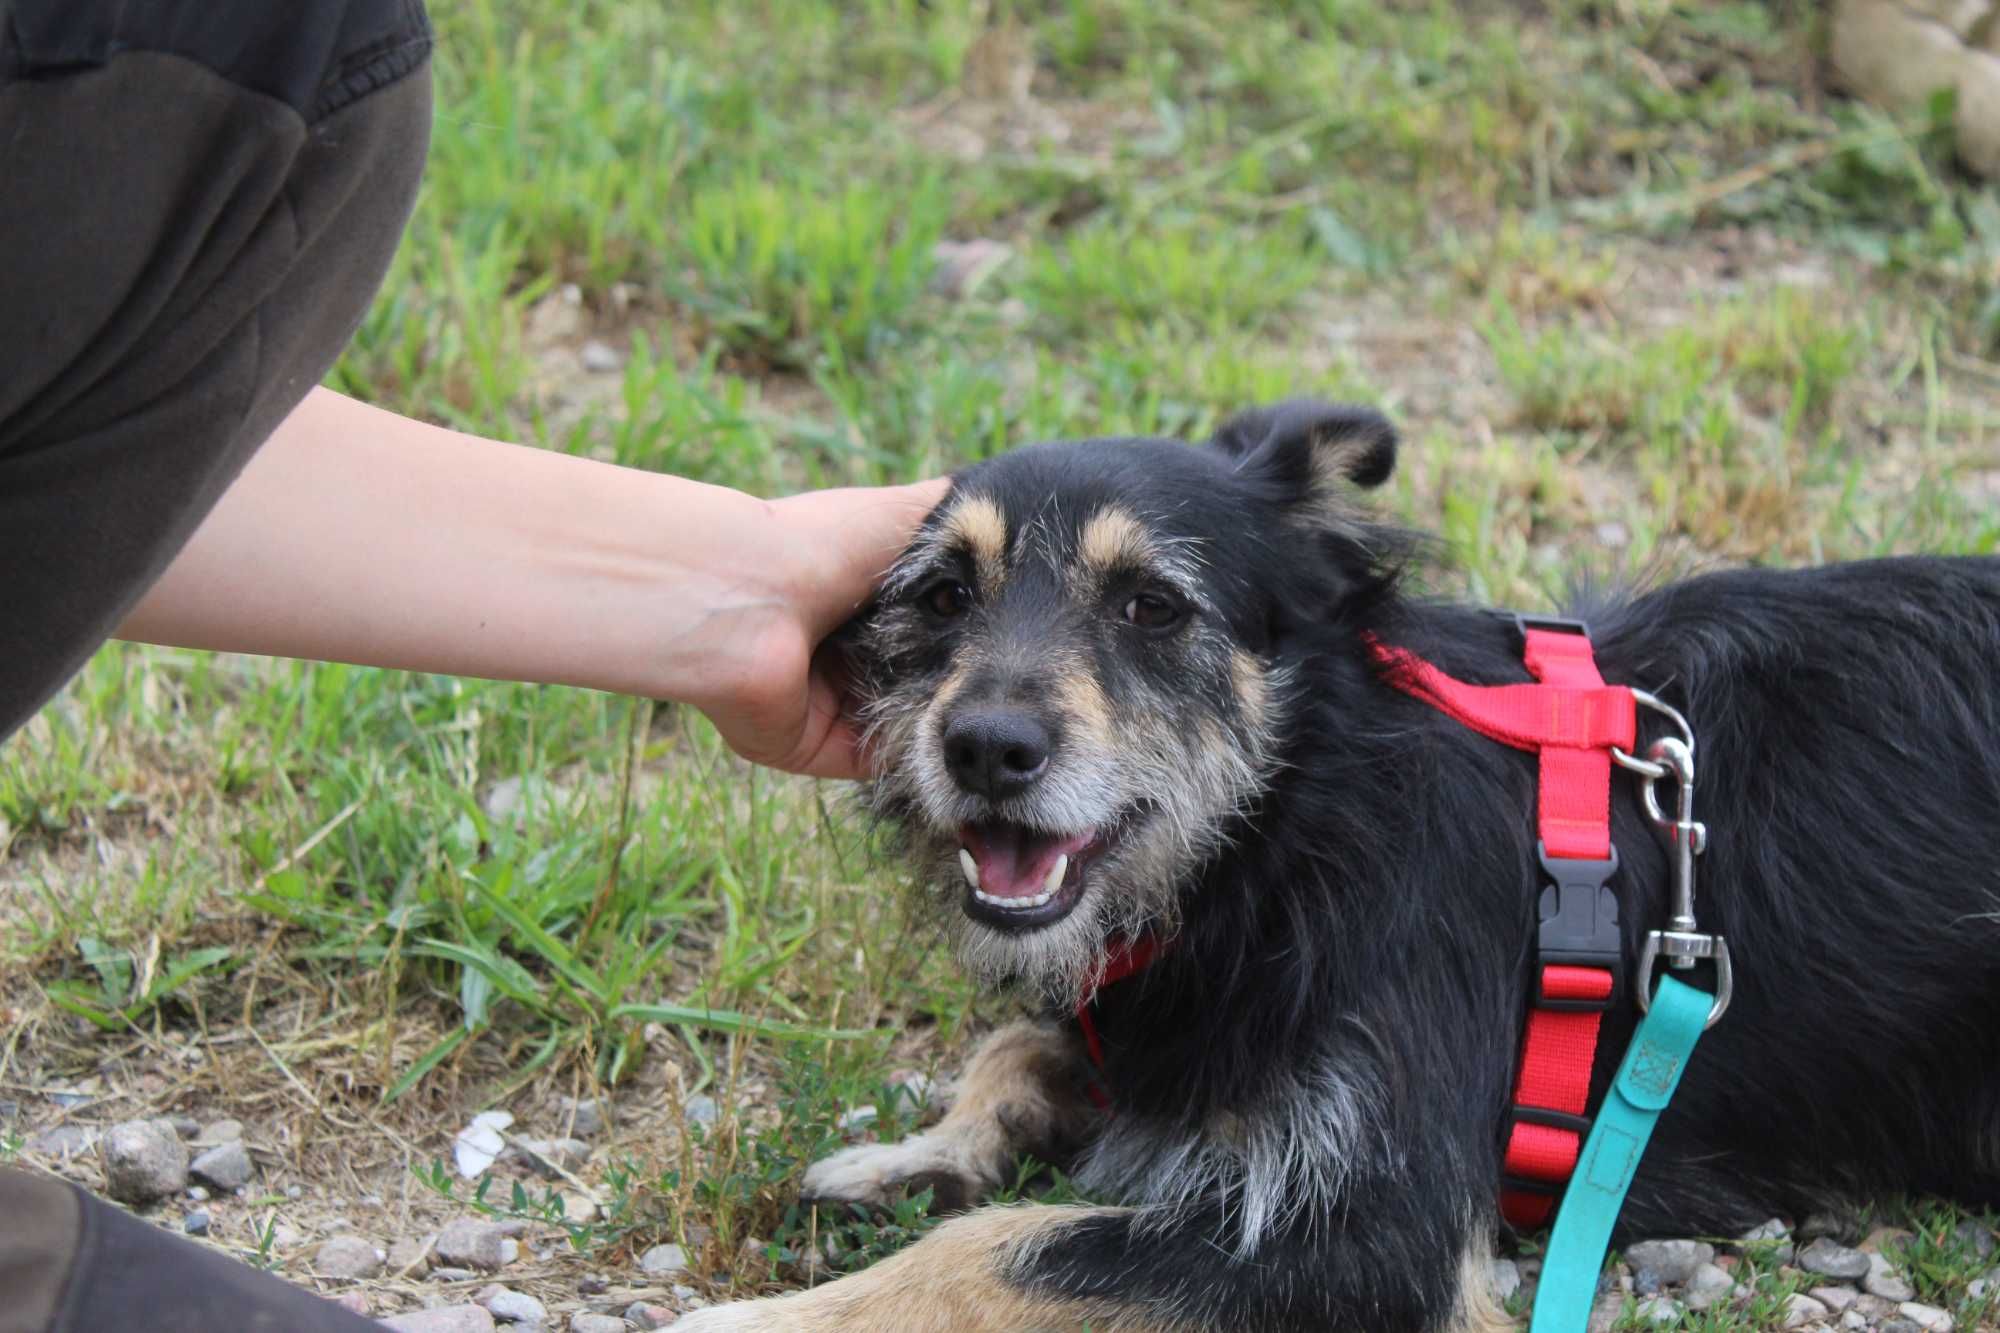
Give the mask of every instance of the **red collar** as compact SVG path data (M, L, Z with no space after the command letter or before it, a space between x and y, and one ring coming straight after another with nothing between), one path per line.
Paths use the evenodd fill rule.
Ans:
M1164 952L1167 946L1153 933L1147 932L1133 941L1121 936L1113 938L1095 977L1078 1002L1075 1017L1084 1039L1087 1054L1095 1070L1101 1076L1104 1064L1103 1048L1094 1020L1094 1008L1100 991L1142 971ZM1094 1082L1088 1088L1090 1096L1100 1109L1109 1110L1108 1098L1100 1085Z

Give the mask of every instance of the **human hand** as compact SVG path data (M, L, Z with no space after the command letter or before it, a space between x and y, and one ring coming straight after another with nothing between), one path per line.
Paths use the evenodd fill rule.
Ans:
M763 504L758 536L742 545L759 567L742 573L758 587L723 617L712 621L704 651L713 654L705 665L714 687L695 701L738 755L767 766L817 777L858 778L866 775L857 726L845 711L837 666L823 649L824 640L867 602L884 572L912 538L920 521L947 494L949 479L936 479L906 486L840 489L806 493Z

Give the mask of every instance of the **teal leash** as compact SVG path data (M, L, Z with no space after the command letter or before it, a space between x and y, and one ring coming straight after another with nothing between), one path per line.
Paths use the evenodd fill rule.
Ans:
M1614 753L1616 761L1643 776L1642 796L1649 817L1670 839L1674 851L1669 929L1651 931L1646 938L1636 978L1636 998L1644 1014L1588 1134L1562 1200L1544 1259L1529 1333L1585 1333L1610 1237L1646 1146L1683 1073L1701 1034L1723 1016L1733 994L1733 969L1724 937L1699 932L1694 915L1694 858L1706 848L1706 829L1693 819L1693 735L1684 718L1650 697L1635 691L1635 698L1670 715L1683 736L1655 741L1642 760ZM1685 970L1706 959L1715 965L1717 991L1713 996L1662 973L1656 992L1651 983L1662 957L1670 968ZM1671 817L1658 805L1656 784L1671 777L1677 785L1677 809Z
M1715 1004L1712 995L1664 975L1594 1122L1561 1203L1543 1262L1529 1333L1585 1333L1612 1230L1656 1122L1675 1089Z

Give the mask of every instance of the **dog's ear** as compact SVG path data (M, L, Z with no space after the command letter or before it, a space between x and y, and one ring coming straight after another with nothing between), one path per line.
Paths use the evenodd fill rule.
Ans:
M1274 488L1285 504L1306 506L1326 514L1346 511L1345 497L1352 489L1379 487L1393 472L1398 439L1392 423L1371 408L1299 399L1247 411L1225 420L1209 443L1235 459L1237 468Z

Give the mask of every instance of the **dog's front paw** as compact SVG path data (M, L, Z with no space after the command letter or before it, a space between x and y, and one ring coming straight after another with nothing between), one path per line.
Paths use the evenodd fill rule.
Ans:
M898 1200L931 1189L931 1215L960 1212L976 1203L989 1186L967 1160L961 1145L944 1135L920 1134L893 1144L863 1145L845 1149L812 1165L802 1179L802 1199L823 1205L858 1204L873 1210L891 1211Z

